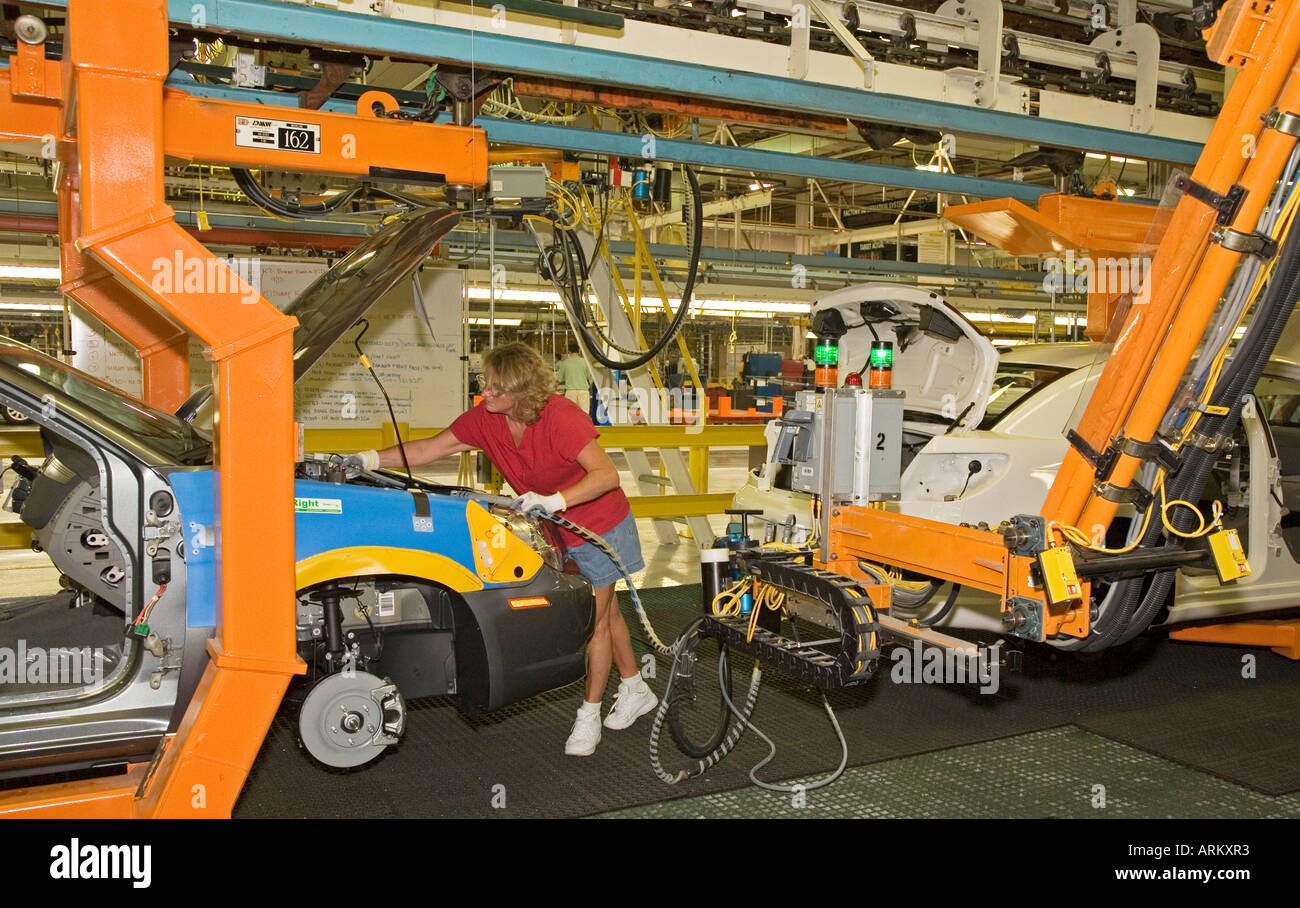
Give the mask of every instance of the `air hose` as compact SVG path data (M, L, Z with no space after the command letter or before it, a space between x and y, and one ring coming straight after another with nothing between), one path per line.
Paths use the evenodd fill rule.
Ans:
M731 711L742 718L743 724L734 726L714 749L689 769L671 773L665 770L659 757L659 743L665 718L674 701L674 687L680 678L690 679L694 672L694 652L700 638L701 618L692 623L672 646L665 645L658 636L645 611L630 573L615 550L599 535L557 514L542 514L545 518L585 539L609 557L625 580L638 617L649 637L651 644L660 654L674 656L668 683L652 724L649 749L652 768L658 777L667 784L673 785L702 774L723 759L740 739L756 702L761 680L761 669L756 661L743 709L737 711L723 690L723 695ZM720 658L720 669L725 669L725 649Z
M612 561L627 583L629 593L638 616L650 639L651 644L656 651L665 656L675 655L681 644L681 639L671 646L665 644L660 640L645 611L630 573L614 549L606 543L604 539L590 530L556 514L543 514L547 519L585 539L594 545Z
M674 702L675 687L693 678L695 663L694 653L701 636L702 617L694 621L671 647L662 643L646 613L630 573L615 550L599 535L557 514L542 514L545 518L585 539L609 557L625 580L638 616L656 652L674 657L668 683L652 723L649 748L652 769L661 781L672 786L702 774L721 761L735 746L747 728L752 729L769 747L769 754L748 772L755 785L767 790L788 793L811 790L829 785L839 777L847 764L848 752L846 740L832 708L823 692L822 700L841 747L841 763L830 775L808 785L786 786L765 782L757 778L756 773L776 756L776 748L773 742L750 721L760 689L762 673L758 661L753 667L750 684L742 708L737 708L727 693L727 655L724 647L719 655L719 683L721 695L728 709L739 720L715 747L689 768L674 773L665 769L658 753L665 719ZM941 611L945 614L955 598L958 587L954 587Z

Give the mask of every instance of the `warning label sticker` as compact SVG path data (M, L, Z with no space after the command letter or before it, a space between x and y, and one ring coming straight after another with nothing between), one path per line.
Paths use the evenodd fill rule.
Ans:
M281 150L317 154L321 154L320 125L240 116L236 118L236 129L235 142L236 146Z

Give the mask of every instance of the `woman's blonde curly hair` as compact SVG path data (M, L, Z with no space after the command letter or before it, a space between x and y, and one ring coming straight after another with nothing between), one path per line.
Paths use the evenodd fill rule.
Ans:
M557 382L553 371L534 348L519 342L513 342L492 349L484 358L484 373L492 373L497 389L512 396L515 403L512 416L527 425L535 424L548 400L557 391Z

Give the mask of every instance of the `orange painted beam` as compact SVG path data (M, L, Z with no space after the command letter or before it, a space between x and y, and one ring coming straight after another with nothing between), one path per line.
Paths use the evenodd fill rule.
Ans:
M1005 592L1005 576L1009 553L1000 534L992 532L942 523L876 509L846 506L834 508L831 513L827 570L853 577L857 559L880 562L1000 595Z
M1300 660L1300 619L1246 621L1178 629L1169 634L1172 639L1193 642L1202 642L1249 646L1264 646L1289 659Z
M1150 205L1053 193L1042 196L1036 209L1014 199L996 199L951 206L944 210L944 218L1013 255L1039 255L1081 250L1107 255L1145 255L1154 251L1170 217L1169 210Z
M161 136L167 157L230 166L349 176L371 176L374 167L436 176L449 185L481 186L486 182L488 161L486 135L482 129L376 117L368 105L367 96L383 94L370 91L358 101L357 115L301 109L275 109L243 102L198 98L179 90L165 89ZM294 133L294 142L302 142L307 150L280 149L274 144L279 133L276 123L291 123L305 128ZM255 127L255 119L272 125ZM264 139L271 144L251 144Z
M11 56L9 70L0 70L0 141L7 143L19 141L42 142L63 135L61 110L58 102L44 103L32 98L15 94L12 76L14 72L15 58ZM52 155L41 155L41 149L36 149L34 153L48 158ZM57 69L58 63L51 63Z
M135 348L142 361L143 400L164 412L173 412L190 396L190 382L188 334L171 320L137 298L106 270L77 247L81 219L79 194L74 175L68 174L61 182L59 189L59 229L62 279L60 289Z
M1093 448L1101 451L1120 430L1138 440L1150 439L1240 255L1208 243L1216 212L1193 198L1183 197L1177 206L1152 264L1152 288L1148 299L1133 302L1118 338L1077 430ZM1290 78L1300 50L1300 7L1278 4L1259 14L1272 24L1267 51L1239 74L1192 175L1196 181L1222 194L1240 182L1249 192L1232 227L1250 233L1295 140L1275 130L1262 130L1261 116L1274 106L1293 111L1300 102L1300 81ZM1107 527L1116 510L1115 504L1093 497L1094 469L1072 448L1066 455L1041 513L1061 522L1078 525L1090 535L1094 527ZM1122 455L1109 481L1122 487L1132 479L1138 462ZM1244 139L1255 145L1255 156L1243 157Z
M135 795L148 770L148 764L134 764L125 774L96 779L0 791L0 819L28 818L43 819L124 819L135 817Z
M168 66L165 0L83 0L70 6L67 54L73 73L83 222L76 246L113 272L133 294L187 327L209 346L215 365L218 411L216 450L218 629L210 665L159 768L151 777L138 807L145 816L227 816L291 675L300 670L291 609L273 606L293 602L293 419L291 336L295 323L251 289L175 223L171 209L163 203L163 82ZM203 274L215 276L199 292L159 277L159 260L196 262Z

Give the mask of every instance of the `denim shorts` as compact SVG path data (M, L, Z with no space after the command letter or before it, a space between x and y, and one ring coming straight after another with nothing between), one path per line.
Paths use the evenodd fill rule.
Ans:
M567 550L567 556L574 561L582 574L596 589L613 584L624 577L611 559L593 543L585 542ZM629 513L621 522L602 536L606 544L615 551L629 573L634 573L644 568L644 564L639 537L634 517Z

